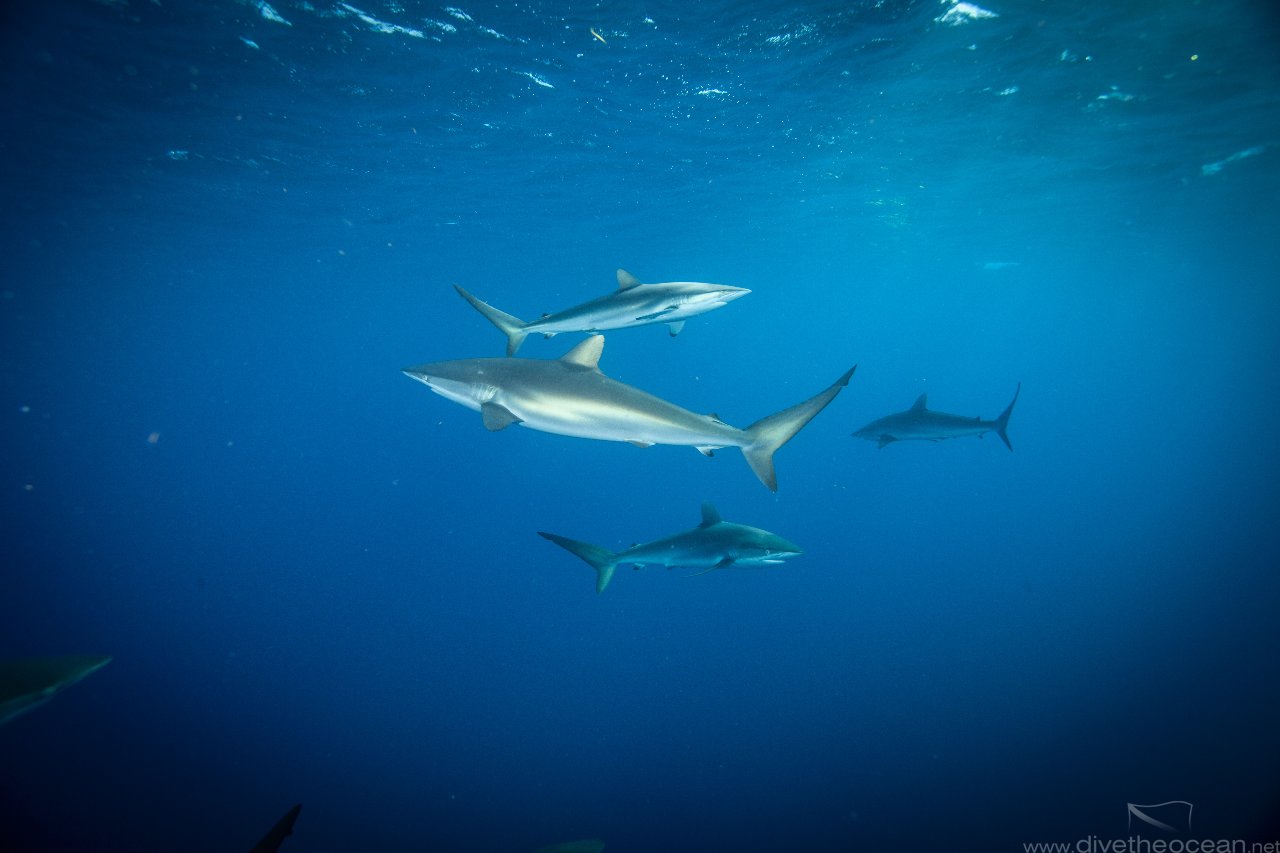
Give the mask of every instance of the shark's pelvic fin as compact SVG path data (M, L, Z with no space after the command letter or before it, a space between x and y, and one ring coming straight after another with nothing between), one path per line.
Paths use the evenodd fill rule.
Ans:
M640 285L641 282L624 269L617 269L616 274L619 290L627 290Z
M597 571L596 589L597 593L602 593L608 585L616 568L617 555L602 547L574 540L551 533L539 531L538 535L566 549L593 567Z
M855 365L826 389L808 400L756 422L745 430L752 441L741 449L746 460L760 481L772 491L776 492L777 484L772 455L796 434L814 417L847 385L857 366Z
M701 509L702 513L702 521L700 527L708 527L721 522L721 516L711 502L704 502Z
M1006 431L1009 418L1020 392L1021 383L1019 382L1015 391L1015 394L1011 402L1001 415L996 419L996 432L1006 445L1011 452L1013 450Z
M491 402L487 402L481 405L481 413L484 426L491 431L498 431L504 429L514 423L521 423L520 418L501 405Z
M560 359L561 361L598 371L598 363L601 356L604 344L604 337L600 335L592 335L575 346Z
M506 354L509 358L514 356L523 342L527 333L522 329L526 324L518 318L503 312L478 299L461 287L455 284L456 291L501 331L506 335L508 340Z

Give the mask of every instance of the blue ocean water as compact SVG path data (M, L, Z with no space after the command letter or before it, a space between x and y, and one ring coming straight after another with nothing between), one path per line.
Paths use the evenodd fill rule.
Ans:
M304 807L286 851L527 851L561 840L601 838L609 851L1022 851L1026 843L1130 838L1280 840L1280 577L1276 378L1280 355L1280 16L1269 2L933 2L477 3L64 0L3 7L0 253L0 657L109 653L111 665L0 730L0 843L13 850L245 851L296 801ZM670 338L662 325L606 333L606 374L740 427L815 393L857 362L851 386L777 455L778 494L763 488L737 453L594 442L514 428L499 432L399 372L419 362L502 355L502 337L452 291L455 283L525 319L610 292L619 266L645 281L710 280L753 290ZM701 503L801 544L805 555L763 571L623 570L600 596L585 565L535 534L549 530L616 550L696 525ZM994 437L878 447L849 433L927 393L933 409L994 418L1022 382L1007 449ZM1134 820L1129 804L1193 803L1181 835ZM559 358L580 335L527 341L520 357Z

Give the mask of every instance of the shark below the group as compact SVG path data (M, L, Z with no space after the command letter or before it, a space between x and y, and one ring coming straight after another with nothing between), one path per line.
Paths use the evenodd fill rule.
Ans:
M605 376L598 367L605 339L597 334L581 342L560 359L480 358L431 363L404 369L404 373L428 386L433 392L481 413L485 428L495 432L516 423L539 431L584 438L625 442L646 448L655 444L692 446L708 456L721 447L738 447L758 479L773 492L778 488L772 455L810 421L847 385L856 364L825 390L796 405L758 421L743 430L730 425L713 415L699 415L648 393Z
M543 315L537 320L526 322L492 307L455 284L457 292L508 337L506 356L514 356L528 334L541 334L547 338L566 332L596 332L661 323L668 325L670 335L674 337L680 332L688 318L722 307L730 302L750 293L748 289L726 285L692 282L642 283L625 270L619 269L616 274L618 290L562 311Z
M699 574L730 567L754 567L778 564L803 552L799 547L782 537L765 530L722 520L714 506L709 502L702 504L702 521L696 528L642 544L638 544L616 553L602 547L539 530L539 535L566 549L593 567L597 574L596 590L601 593L608 585L618 565L630 563L637 568L647 565L700 569Z
M934 411L927 409L927 394L922 394L908 410L883 417L872 422L852 433L853 437L876 441L880 448L897 441L912 440L936 441L965 436L981 436L994 430L1011 452L1012 447L1006 431L1009 418L1020 392L1020 382L1012 400L1001 415L993 420L984 420L978 417L969 417Z

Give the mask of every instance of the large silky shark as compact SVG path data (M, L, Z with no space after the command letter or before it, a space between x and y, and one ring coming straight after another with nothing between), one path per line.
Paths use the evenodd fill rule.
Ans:
M423 383L436 393L481 413L484 426L493 432L515 424L546 432L576 437L625 442L645 448L655 444L693 446L707 456L722 447L739 447L754 473L771 492L778 489L772 455L826 406L848 382L856 367L850 369L828 388L808 400L760 420L743 430L732 426L713 415L699 415L602 374L598 366L605 339L597 334L584 340L559 359L478 358L432 363L404 369L405 374Z
M700 574L733 566L754 567L778 564L803 552L800 548L782 537L759 528L723 521L714 506L710 502L702 504L702 521L696 528L647 543L634 545L616 554L602 547L539 531L539 535L566 549L593 567L597 574L596 591L602 593L609 583L618 565L630 563L637 569L647 565L701 569Z
M112 658L97 656L66 656L0 661L0 725L7 722L45 702L58 692L72 685L109 663Z
M618 290L573 307L527 322L499 310L475 297L456 284L457 292L508 337L506 356L514 356L528 334L540 334L548 338L563 332L595 332L661 323L667 324L671 336L677 336L688 318L719 308L749 293L748 289L724 285L695 282L642 283L623 269L617 271Z
M994 430L1012 452L1012 448L1006 430L1009 418L1020 391L1020 382L1012 400L1002 414L994 420L984 420L978 417L968 417L929 410L927 406L927 394L922 394L908 410L883 417L852 433L853 437L877 441L880 449L892 442L906 440L923 440L934 441L967 436L980 436Z

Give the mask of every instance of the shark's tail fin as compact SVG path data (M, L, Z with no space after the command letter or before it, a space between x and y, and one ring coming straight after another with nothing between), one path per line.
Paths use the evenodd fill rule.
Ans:
M525 339L527 333L523 329L526 323L518 318L503 312L478 299L461 287L455 284L455 288L458 293L507 336L507 349L506 353L508 357L514 356Z
M574 540L551 533L539 531L540 536L566 549L593 567L597 572L596 589L597 593L602 593L608 585L616 568L617 555L602 547Z
M773 462L773 454L797 433L830 402L847 385L856 368L856 364L828 388L806 401L760 420L746 429L751 442L742 448L746 460L760 481L772 491L778 490Z
M1019 395L1021 386L1018 382L1014 397L1002 414L996 420L996 432L1006 445L1011 452L1013 449L1006 431L1009 418Z

